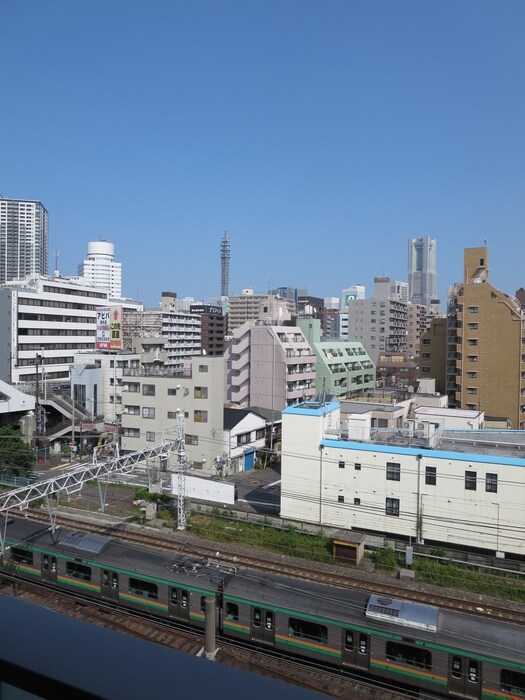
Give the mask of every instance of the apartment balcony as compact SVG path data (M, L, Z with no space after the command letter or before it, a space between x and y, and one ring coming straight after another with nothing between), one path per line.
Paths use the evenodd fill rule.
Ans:
M250 364L248 355L244 355L237 359L231 361L231 369L235 371L240 371L244 368L249 366Z

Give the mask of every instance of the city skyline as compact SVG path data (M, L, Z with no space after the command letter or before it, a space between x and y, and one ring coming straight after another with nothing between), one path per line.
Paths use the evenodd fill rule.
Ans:
M525 22L525 8L521 2L391 3L252 2L248 6L234 1L155 4L153 12L133 3L75 5L59 0L46 7L6 0L0 30L8 70L4 79L10 107L0 117L4 134L0 162L0 192L9 199L40 200L49 212L49 251L58 250L62 274L73 275L87 243L100 237L113 242L123 269L123 293L155 306L163 289L203 299L219 295L222 286L218 244L225 229L231 239L230 295L249 287L260 293L282 285L304 288L318 297L336 296L349 285L364 284L370 291L376 275L407 281L406 239L428 237L437 240L438 295L443 310L447 288L462 278L462 249L487 244L491 252L491 279L496 287L513 294L524 283L516 248L523 235L523 121L525 102L519 88L525 64L521 38Z

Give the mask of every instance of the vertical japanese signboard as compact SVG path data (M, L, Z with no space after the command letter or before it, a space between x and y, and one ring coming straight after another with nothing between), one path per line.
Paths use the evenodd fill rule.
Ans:
M97 307L96 338L96 349L115 350L122 350L123 346L122 337L122 306L114 306L110 307Z

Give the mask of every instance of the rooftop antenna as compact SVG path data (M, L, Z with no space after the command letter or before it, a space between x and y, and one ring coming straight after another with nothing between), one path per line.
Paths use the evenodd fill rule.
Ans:
M55 264L55 275L57 275L58 271L58 266L59 250L57 249L54 250Z

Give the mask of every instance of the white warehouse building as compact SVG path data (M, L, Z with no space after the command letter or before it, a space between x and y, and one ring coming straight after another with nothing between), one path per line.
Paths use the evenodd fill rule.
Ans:
M525 556L525 539L523 535L525 523L525 435L523 431L468 430L447 432L434 423L426 422L425 429L384 431L372 428L368 416L348 416L348 423L341 428L339 404L335 402L324 404L309 402L283 410L282 436L281 517L335 528L400 537L414 542L435 545L458 545L484 550L499 556Z

